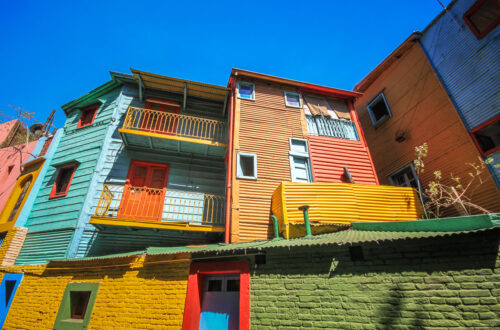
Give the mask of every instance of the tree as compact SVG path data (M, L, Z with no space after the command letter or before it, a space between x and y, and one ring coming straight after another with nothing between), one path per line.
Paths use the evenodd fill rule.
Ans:
M443 210L452 207L454 207L460 215L470 215L474 212L491 213L481 206L473 203L471 197L476 189L484 182L484 173L488 171L487 165L494 163L491 157L484 161L478 157L478 162L468 163L470 170L467 177L463 178L450 174L451 184L446 184L442 182L442 174L440 170L433 171L434 180L428 183L424 193L422 192L422 188L419 187L419 193L427 216L440 217ZM414 165L418 176L424 172L424 159L428 153L428 145L425 143L420 146L415 147L416 157L414 161ZM500 164L493 164L494 168L499 168Z

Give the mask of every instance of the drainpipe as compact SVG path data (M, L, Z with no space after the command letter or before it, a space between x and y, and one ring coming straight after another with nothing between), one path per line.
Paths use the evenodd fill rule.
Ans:
M272 215L271 216L272 221L273 219L274 229L274 236L275 236L273 240L279 240L281 239L279 233L279 229L278 220L276 216Z
M231 77L228 85L231 89L230 102L228 136L227 162L226 185L226 199L225 222L225 243L229 244L230 240L231 220L231 204L232 198L231 194L232 190L232 176L233 146L233 140L234 118L234 79L235 78Z
M306 232L306 236L304 237L308 238L312 237L310 222L309 221L308 210L310 206L308 205L304 205L300 207L299 206L299 210L302 210L304 214L304 219Z

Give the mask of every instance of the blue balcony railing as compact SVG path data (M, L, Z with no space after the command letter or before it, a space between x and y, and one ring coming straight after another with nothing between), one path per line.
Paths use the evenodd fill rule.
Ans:
M353 140L357 141L359 139L354 122L348 120L329 118L331 117L316 116L306 115L306 119L308 127L308 132L312 135L325 136L343 139Z

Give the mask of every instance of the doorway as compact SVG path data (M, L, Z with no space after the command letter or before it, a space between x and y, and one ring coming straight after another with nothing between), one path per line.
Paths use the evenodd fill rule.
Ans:
M240 283L240 278L239 274L227 274L223 275L214 275L205 277L204 281L199 330L220 329L237 330L239 327L239 315Z
M117 217L127 219L141 220L160 221L162 214L167 183L168 179L169 165L156 163L137 161L133 160L131 163L119 208Z

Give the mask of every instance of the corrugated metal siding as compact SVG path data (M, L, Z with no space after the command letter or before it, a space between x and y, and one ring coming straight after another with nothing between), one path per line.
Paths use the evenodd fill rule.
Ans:
M302 109L286 107L283 91L295 92L294 88L288 88L272 84L256 81L255 101L243 100L238 100L240 121L236 123L235 146L235 154L239 151L257 154L258 180L243 180L237 179L233 176L233 186L232 241L249 241L257 239L267 239L272 232L270 225L271 198L274 191L282 181L290 181L289 148L289 137L304 138L301 119Z
M353 178L355 183L368 184L376 184L375 174L372 169L369 157L366 149L362 142L318 136L309 136L309 142L310 154L314 176L314 182L346 182L343 179L344 167L347 167Z
M170 164L168 178L167 189L172 189L206 193L220 194L225 195L225 172L223 160L211 161L194 157L189 159L163 155L145 150L141 152L126 150L120 137L117 133L116 128L121 127L127 110L129 106L141 107L145 106L139 102L138 91L134 88L124 87L114 116L121 119L113 123L111 129L105 139L104 147L102 151L102 160L99 165L94 191L88 193L92 195L88 208L89 215L93 215L104 184L112 184L125 185L130 163L132 159ZM128 250L129 246L128 241L134 240L134 246L148 246L156 236L163 237L161 242L168 244L165 233L148 233L141 236L133 237L130 232L124 234L117 230L117 235L101 233L99 235L92 225L85 227L80 239L76 253L79 257L87 255L91 250L93 254L109 253L104 251L120 251ZM173 244L177 240L170 237ZM200 242L205 242L204 237ZM189 242L185 238L183 242Z
M120 94L120 88L97 98L103 103L92 125L87 127L76 129L80 115L80 111L73 111L68 117L66 121L63 134L50 164L58 164L75 160L80 163L73 177L67 196L60 198L48 199L57 173L57 167L49 166L30 214L26 222L29 232L28 237L33 234L33 240L24 244L20 255L25 257L20 262L29 263L39 263L44 261L47 256L58 258L66 256L67 252L72 253L71 246L75 245L75 252L78 242L72 242L73 237L79 241L81 232L78 226L83 227L89 219L88 206L86 202L101 151L106 133ZM59 234L67 231L72 234L76 230L76 235ZM37 233L41 233L40 239L37 239ZM52 239L52 235L57 235L56 239ZM46 238L47 242L42 241Z
M458 0L452 7L431 26L426 30L422 38L423 45L433 64L464 119L469 130L500 113L500 57L500 26L497 27L480 40L476 38L462 18L465 12L470 9L477 0Z
M28 233L24 242L23 247L16 261L16 265L27 264L36 264L45 263L50 260L59 259L65 259L68 248L68 245L73 234L73 229L67 230L57 230L42 232Z
M303 205L309 205L309 216L311 223L349 224L353 222L376 222L416 220L422 216L423 210L415 190L411 188L374 185L368 185L341 183L288 183L282 183L284 190L284 201L286 213L286 218L289 223L304 223L303 212L298 208ZM283 222L286 231L287 223L284 216L279 220ZM277 198L273 198L273 202L278 202ZM286 232L285 237L289 238Z
M439 170L443 173L443 183L454 184L449 178L451 174L467 180L470 170L469 163L478 162L480 155L471 138L420 47L414 46L389 68L365 91L363 96L357 100L356 107L378 176L381 184L390 184L388 176L415 159L414 147L426 142L429 146L429 152L425 162L425 172L419 177L424 187L434 179L433 171ZM482 184L478 185L472 197L472 201L493 212L500 212L500 194L491 176L486 173ZM375 130L365 106L383 90L393 116ZM401 143L395 142L395 136L398 131L405 132L406 139ZM453 209L444 215L457 215Z

